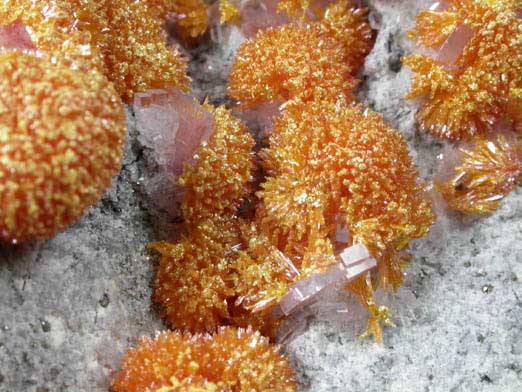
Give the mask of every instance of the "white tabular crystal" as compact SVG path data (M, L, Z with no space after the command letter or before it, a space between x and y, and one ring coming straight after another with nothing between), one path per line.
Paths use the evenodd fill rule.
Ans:
M441 12L445 11L448 7L448 3L447 0L442 0L440 1L434 1L433 4L430 5L429 8L430 11Z

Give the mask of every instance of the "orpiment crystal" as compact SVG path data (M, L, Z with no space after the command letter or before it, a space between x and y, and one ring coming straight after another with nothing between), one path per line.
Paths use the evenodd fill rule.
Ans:
M350 9L347 1L341 1L326 10L323 18L316 22L290 24L277 29L262 31L252 40L246 42L238 51L236 61L232 68L230 76L230 95L237 100L245 107L254 107L268 102L279 101L283 102L298 97L304 101L317 98L327 99L335 101L343 97L350 101L350 93L357 84L353 76L358 70L365 56L371 48L371 31L365 19L365 13L359 9Z
M122 369L112 383L112 391L117 392L139 392L148 391L165 392L169 391L186 392L206 391L219 392L233 391L244 392L261 392L266 391L295 392L297 387L295 375L286 358L260 334L249 329L237 329L230 327L223 327L214 335L193 335L170 332L159 333L154 340L143 337L136 348L130 350L123 360Z
M0 241L19 242L35 239L47 239L81 218L86 208L97 202L120 167L126 127L123 109L119 98L111 83L102 75L95 71L85 74L78 73L44 59L14 51L0 56Z
M186 64L175 48L168 48L162 26L164 22L158 9L148 2L123 0L83 1L48 0L44 1L18 0L0 2L0 26L6 26L18 21L27 26L36 48L52 57L53 61L86 72L93 68L100 70L114 83L118 92L125 101L131 101L134 93L154 88L166 88L170 86L177 86L182 89L188 89L189 80L186 74Z
M500 121L515 124L522 122L522 22L517 13L521 2L514 0L472 1L447 0L443 8L421 12L417 19L417 25L410 35L420 44L439 51L433 58L417 54L404 58L405 64L411 67L415 74L413 86L408 98L426 97L426 101L418 115L421 126L440 137L456 140L494 131L494 124Z
M486 214L495 211L499 206L502 199L518 185L522 185L522 141L512 133L501 133L495 137L485 138L476 138L473 150L461 149L461 163L455 170L455 174L449 181L436 184L437 188L444 196L450 207L456 210L469 214Z
M186 165L184 173L179 182L185 189L182 210L185 221L183 225L183 239L176 244L166 243L155 244L154 248L162 255L155 282L154 301L162 305L164 318L169 325L194 332L213 331L226 319L230 317L227 300L235 295L234 284L235 275L232 274L231 263L235 257L234 247L240 242L239 220L236 214L249 190L249 183L252 179L254 167L252 151L254 142L244 126L224 108L214 109L205 107L214 117L213 133L208 142L200 147L195 155L193 165Z

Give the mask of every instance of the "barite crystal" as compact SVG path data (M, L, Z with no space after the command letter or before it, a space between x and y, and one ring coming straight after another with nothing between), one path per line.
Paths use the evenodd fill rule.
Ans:
M24 24L19 21L15 21L9 25L3 26L0 25L0 50L8 50L12 49L24 51L32 51L36 50L36 48L32 41L30 36Z
M184 162L191 163L194 155L199 146L211 136L213 127L213 116L192 97L175 88L170 88L166 90L150 90L146 92L136 94L133 107L140 133L140 139L144 145L152 148L157 161L169 177L176 178L182 174Z
M331 267L326 272L316 274L308 278L301 280L290 288L288 293L281 299L278 305L273 311L276 314L281 314L285 316L290 316L300 308L308 305L312 302L317 303L313 299L329 287L334 286L341 286L345 285L354 279L369 272L377 266L376 260L371 257L367 248L363 245L356 245L347 248L338 256L340 261Z
M468 45L470 41L475 35L475 31L465 25L458 25L453 32L439 50L437 54L436 59L438 62L446 64L450 66L455 65L460 56L464 53L464 48Z
M180 216L180 205L184 194L183 189L178 183L178 179L183 171L183 165L193 163L193 157L200 145L210 137L213 131L213 115L201 105L192 97L175 88L170 88L166 90L152 90L135 94L133 107L139 132L138 139L142 145L152 150L154 163L159 167L153 169L155 174L151 174L149 170L143 180L143 187L153 204L165 211L172 217Z

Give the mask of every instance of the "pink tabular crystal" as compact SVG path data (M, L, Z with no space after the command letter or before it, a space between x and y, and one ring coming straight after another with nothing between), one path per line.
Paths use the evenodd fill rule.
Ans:
M195 153L203 141L208 140L213 130L213 116L192 97L174 88L166 90L152 90L134 95L134 109L138 129L140 133L139 140L145 146L153 150L154 159L159 167L159 172L154 173L143 179L143 184L145 191L155 205L172 216L179 216L183 192L182 187L177 184L177 180L183 171L183 164L192 162Z
M208 140L212 133L213 121L212 115L206 110L192 97L174 88L166 90L150 90L144 93L136 94L134 102L134 111L136 116L137 124L144 142L153 149L158 164L166 170L168 175L172 177L177 177L183 172L183 163L191 161L196 151L203 141Z
M464 48L470 41L473 37L475 33L472 29L465 25L459 25L442 46L439 51L437 55L436 60L442 63L450 65L454 65L463 52Z
M25 25L18 21L16 21L11 24L6 26L0 26L0 49L9 49L27 51L32 51L36 50L36 49L27 30L26 29Z
M260 136L268 136L272 131L275 118L279 116L281 103L278 101L274 102L263 103L255 108L241 111L234 111L234 114L244 122L251 131L258 132Z
M270 28L276 28L290 22L289 16L277 12L277 5L280 0L235 0L236 5L239 7L241 20L240 29L244 36L248 39L256 35L258 31Z
M274 311L275 315L283 315L288 316L300 311L311 304L317 302L318 295L326 289L333 286L339 285L343 286L354 279L368 272L377 266L377 262L371 257L366 247L362 243L354 246L346 248L339 256L340 261L324 273L319 273L297 282L282 299Z

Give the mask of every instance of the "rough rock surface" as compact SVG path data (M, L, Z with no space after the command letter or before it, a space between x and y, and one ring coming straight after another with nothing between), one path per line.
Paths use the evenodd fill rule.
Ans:
M438 222L429 238L416 242L414 249L415 258L408 271L408 281L392 304L400 316L397 329L386 329L383 347L357 337L364 325L356 317L343 321L309 320L305 333L285 347L298 371L302 391L492 391L513 392L522 390L522 191L520 187L504 201L500 210L489 217L472 219L448 213ZM129 111L128 119L130 128L124 168L103 200L87 214L81 222L51 241L20 248L0 248L0 391L104 391L123 352L142 334L150 334L162 327L156 312L150 305L150 284L153 267L147 256L146 243L159 236L155 214L143 194L141 185L149 170L146 163L149 152L139 144L133 116ZM365 104L380 112L406 136L423 177L431 178L437 165L437 155L442 151L442 143L416 130L414 116L417 105L402 98L409 85L410 72L400 64L400 56L415 49L404 36L422 2L413 0L370 0L373 25L379 29L376 47L366 62L360 96ZM198 52L191 68L198 94L208 94L212 102L224 101L224 50L207 48Z

